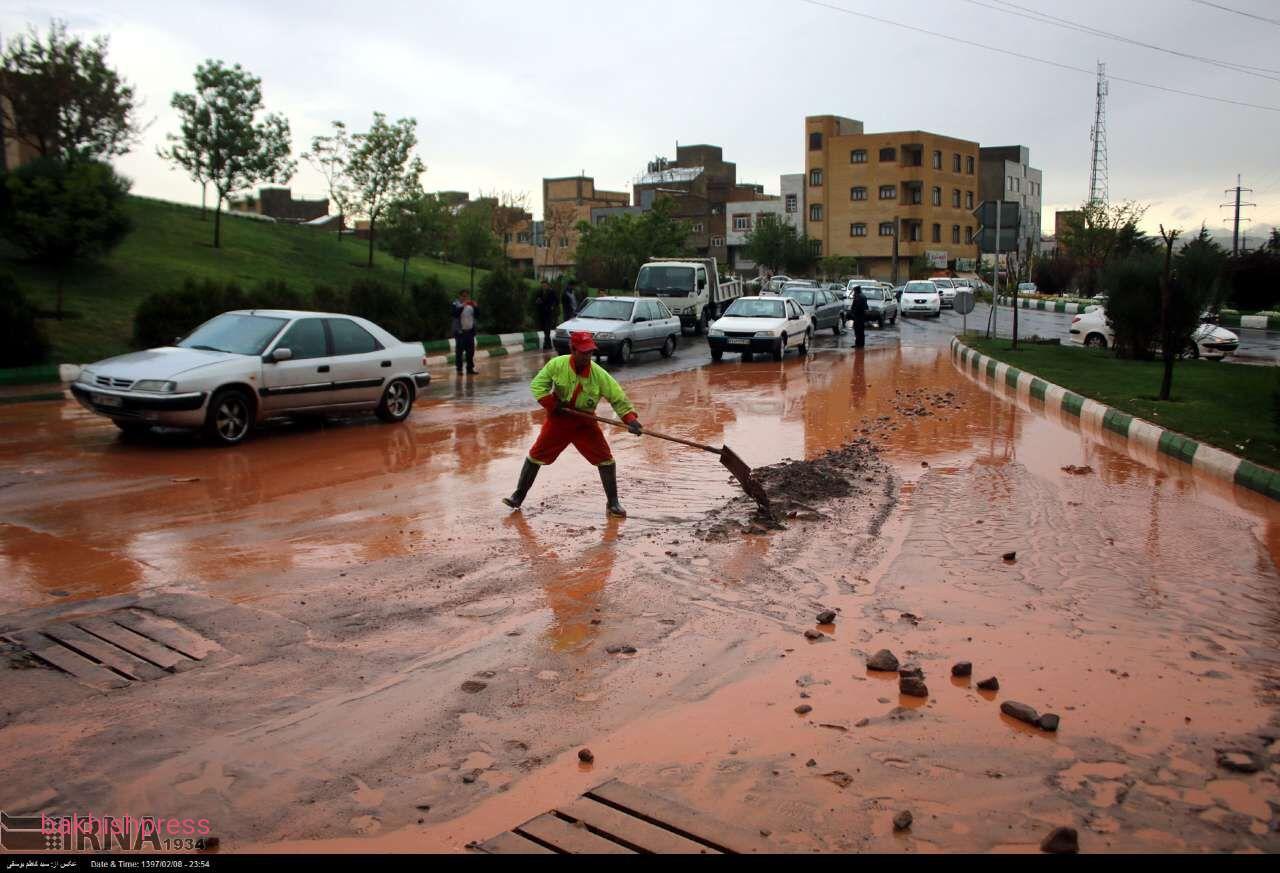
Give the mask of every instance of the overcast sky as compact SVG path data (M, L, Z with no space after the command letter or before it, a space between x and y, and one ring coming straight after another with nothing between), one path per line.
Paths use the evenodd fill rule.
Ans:
M297 154L335 118L363 131L374 110L417 120L427 190L524 190L539 211L542 177L587 173L603 188L626 190L653 155L673 155L675 142L720 144L742 180L758 182L776 194L779 174L804 169L803 116L830 113L861 119L868 131L924 129L994 145L1025 144L1044 175L1044 217L1050 226L1054 209L1075 207L1087 195L1094 85L1092 77L793 0L672 0L516 3L492 0L344 3L244 0L3 2L0 24L4 36L62 17L76 33L109 35L111 61L138 89L149 126L141 145L118 163L143 195L198 203L199 188L157 158L154 150L177 125L168 103L174 90L191 91L194 66L208 57L239 63L263 78L266 106L289 117ZM1087 70L1103 59L1114 76L1280 109L1280 26L1185 0L1016 0L1016 5L1173 50L1273 70L1259 77L1019 17L997 0L821 0L828 4ZM1147 224L1222 227L1224 193L1240 172L1258 207L1247 211L1257 225L1280 225L1280 112L1217 103L1112 80L1108 116L1111 197L1150 203ZM297 196L323 196L320 178L302 161L292 185ZM1280 20L1276 0L1221 0L1222 5Z

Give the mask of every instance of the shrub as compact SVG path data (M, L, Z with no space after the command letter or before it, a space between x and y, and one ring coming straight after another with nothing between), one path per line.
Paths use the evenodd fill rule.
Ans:
M349 299L346 291L327 285L317 284L313 289L313 305L319 311L339 313L346 312L349 304Z
M419 327L419 338L426 340L448 338L451 325L451 298L439 279L434 276L430 276L410 288L410 299Z
M1160 325L1160 279L1163 266L1160 258L1153 255L1135 255L1127 258L1113 260L1105 269L1102 279L1109 296L1106 311L1108 321L1114 333L1116 355L1120 357L1150 359L1157 341Z
M370 320L400 339L419 339L420 326L414 309L408 297L399 290L372 280L358 280L350 288L345 312Z
M184 336L204 322L226 311L252 308L309 309L308 300L281 280L268 280L261 283L251 292L246 292L233 281L222 284L208 278L198 281L188 276L180 289L153 293L144 298L135 313L133 343L136 348L148 348L172 344L176 337Z
M477 291L477 299L482 331L493 334L524 330L529 320L531 297L526 283L513 271L505 267L500 267L490 272L481 282Z
M49 353L49 343L36 317L36 312L10 276L0 276L0 366L9 367L25 366L45 362Z

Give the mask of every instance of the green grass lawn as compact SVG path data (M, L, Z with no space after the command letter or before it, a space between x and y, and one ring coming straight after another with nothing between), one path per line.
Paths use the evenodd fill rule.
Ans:
M1014 352L1008 340L964 339L966 346L1082 395L1261 464L1280 469L1280 432L1277 427L1274 393L1280 386L1280 368L1194 360L1175 363L1171 401L1157 401L1164 365L1159 361L1131 361L1114 358L1110 351L1088 350L1070 346L1026 345Z
M317 283L345 288L358 278L373 278L399 288L402 263L376 250L373 269L367 269L367 242L311 228L222 216L222 248L212 248L213 225L212 212L202 221L199 208L132 196L127 206L136 226L123 243L103 261L88 265L66 281L64 308L79 317L41 320L53 345L53 362L85 363L129 350L135 307L151 292L178 288L186 277L235 280L247 289L265 279L280 279L307 295ZM55 283L52 273L21 260L11 251L0 248L0 269L12 272L25 294L39 308L53 312L55 301ZM468 268L418 257L409 263L408 282L436 274L449 289L468 286ZM477 285L484 272L476 270Z

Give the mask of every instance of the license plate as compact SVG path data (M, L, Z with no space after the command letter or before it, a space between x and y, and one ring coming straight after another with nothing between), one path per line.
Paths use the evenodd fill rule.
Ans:
M749 344L749 340L745 339L729 339L727 342L728 345L735 346L744 346Z
M116 396L93 393L91 396L92 402L97 405L108 407L122 407L122 399Z

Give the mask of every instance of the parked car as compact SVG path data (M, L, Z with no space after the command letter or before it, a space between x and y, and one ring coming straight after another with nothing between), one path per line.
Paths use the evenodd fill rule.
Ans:
M958 286L955 280L944 277L939 277L930 280L938 287L939 291L941 308L954 308L954 304L956 292Z
M583 331L593 334L597 347L597 358L605 356L613 363L628 363L635 353L656 350L664 357L671 357L676 349L681 331L681 319L674 316L662 300L633 297L607 296L589 299L573 318L557 326L553 339L556 350L563 355L569 352L570 332Z
M868 303L868 321L876 320L878 328L883 329L886 322L894 325L898 316L898 304L892 292L877 288L864 288L862 292Z
M143 432L155 426L201 429L217 444L228 446L244 442L256 423L270 417L301 413L372 410L386 422L400 422L410 414L417 392L429 384L424 348L421 342L403 342L368 320L347 315L285 310L237 310L216 316L173 345L114 357L85 366L70 387L73 396L89 411L108 417L125 433Z
M781 290L781 295L795 300L812 319L814 332L830 327L835 335L844 333L844 319L845 303L832 292L824 289L790 283Z
M1181 357L1220 360L1238 349L1239 341L1237 334L1208 322L1202 324L1191 334L1189 346L1181 352ZM1114 334L1107 321L1105 308L1091 305L1084 313L1073 317L1069 330L1071 343L1085 347L1106 349L1114 345Z
M901 313L905 317L914 314L931 315L935 317L940 316L941 304L941 295L939 287L929 280L913 280L906 283L902 289L899 301Z
M793 298L782 296L772 295L740 298L731 303L723 316L711 325L708 335L712 361L721 361L724 351L741 352L745 361L754 353L769 353L779 362L788 349L796 348L801 356L807 354L813 333L812 319Z

